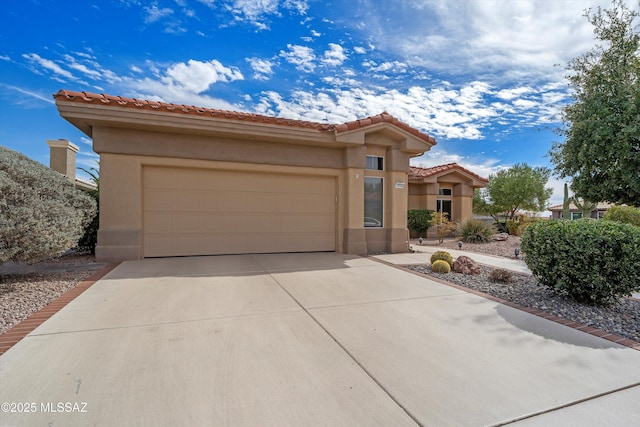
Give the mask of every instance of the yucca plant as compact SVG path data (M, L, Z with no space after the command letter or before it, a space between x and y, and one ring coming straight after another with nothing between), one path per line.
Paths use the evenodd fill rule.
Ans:
M461 238L462 241L469 243L482 243L491 241L491 236L497 232L494 227L480 220L472 218L470 218L457 225L457 233Z

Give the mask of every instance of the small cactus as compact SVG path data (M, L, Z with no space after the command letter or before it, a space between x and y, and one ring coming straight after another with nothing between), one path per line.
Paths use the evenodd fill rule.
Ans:
M447 274L451 271L451 267L449 263L447 261L443 260L436 260L436 261L432 263L432 271L439 273L443 273Z
M434 264L435 261L440 260L446 261L449 265L450 268L452 268L454 263L454 259L453 259L452 255L447 252L443 251L437 251L432 254L432 255L430 259L431 264Z

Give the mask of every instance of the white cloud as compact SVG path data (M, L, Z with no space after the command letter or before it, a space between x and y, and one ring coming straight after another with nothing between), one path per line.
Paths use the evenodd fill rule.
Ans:
M178 86L191 93L198 94L207 90L213 84L219 82L228 82L236 80L241 80L244 78L241 72L235 67L226 67L216 60L212 60L208 62L203 62L195 60L190 60L186 63L178 63L167 69L166 74L162 81L169 86Z
M427 89L416 86L411 87L405 91L353 86L348 89L341 89L339 81L336 87L316 92L299 90L291 93L288 99L275 92L264 92L255 110L261 113L314 121L340 123L380 113L386 111L408 124L436 137L475 139L483 139L482 129L490 124L492 120L500 113L486 103L484 97L489 95L491 91L488 85L478 82L473 82L458 89Z
M68 79L75 80L75 78L73 74L67 70L64 69L56 63L54 61L40 57L38 54L32 53L27 54L23 54L22 57L28 60L32 63L34 63L52 72L56 75L64 77Z
M11 85L0 83L0 88L8 89L19 93L27 96L30 98L50 104L56 104L52 97L43 95L34 91ZM29 102L24 102L20 100L16 100L14 96L12 101L22 105L28 106Z
M361 0L356 17L351 7L336 12L344 24L361 32L363 37L371 40L378 48L413 66L417 65L427 67L434 72L439 71L461 76L474 76L502 83L507 79L512 83L522 78L559 81L563 79L563 69L554 64L565 65L569 60L592 47L594 39L591 26L583 15L584 9L599 5L608 7L609 0L572 0L553 2L546 0L515 0L506 2L502 0L478 0L463 2L440 0L389 0L384 8L380 8L374 0Z
M160 9L155 5L150 6L145 8L146 15L144 19L144 23L153 23L174 13L173 9L168 8L164 8Z
M358 53L359 54L365 54L366 52L366 48L359 46L357 46L353 48L354 52Z
M142 69L134 65L131 65L130 68L131 71L137 73L142 73L143 71Z
M233 14L236 21L246 21L252 24L261 30L268 29L268 16L273 14L277 16L281 14L280 9L292 11L302 15L306 14L308 8L308 4L306 0L285 0L281 2L278 0L234 0L228 2L224 5L225 9ZM213 8L214 2L207 1L206 3Z
M316 56L311 48L299 45L287 44L288 51L280 51L280 56L284 58L289 63L295 66L299 71L308 72L313 72L316 66L314 62L316 58Z
M260 80L267 80L274 74L273 68L274 64L271 60L256 58L246 58L254 72L254 78Z
M347 58L346 54L344 53L344 49L341 45L333 43L329 43L329 49L324 52L324 57L322 61L325 65L334 66L338 66L342 65Z
M11 58L9 56L5 55L0 55L0 60L7 61L11 61Z

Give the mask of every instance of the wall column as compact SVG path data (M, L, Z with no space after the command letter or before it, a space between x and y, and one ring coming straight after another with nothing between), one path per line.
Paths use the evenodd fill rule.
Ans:
M76 175L76 154L79 150L79 147L65 139L61 139L57 140L46 140L50 148L50 168L66 176L69 181L75 183Z

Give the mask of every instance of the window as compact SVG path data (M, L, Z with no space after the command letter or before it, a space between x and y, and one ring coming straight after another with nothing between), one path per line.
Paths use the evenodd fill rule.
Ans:
M580 212L571 212L570 217L571 220L579 219L583 217L583 214Z
M381 171L384 170L383 165L383 157L375 156L366 156L366 169L371 170L377 170Z
M439 195L450 196L452 195L452 190L447 188L440 188L439 191Z
M451 200L438 199L437 202L437 212L446 213L449 220L453 219L452 218L452 204Z
M383 227L383 213L384 209L383 202L383 178L371 177L365 177L364 180L365 189L364 194L364 227Z

